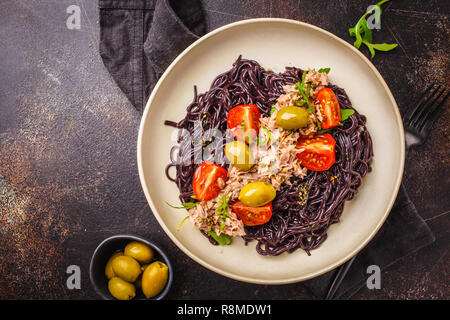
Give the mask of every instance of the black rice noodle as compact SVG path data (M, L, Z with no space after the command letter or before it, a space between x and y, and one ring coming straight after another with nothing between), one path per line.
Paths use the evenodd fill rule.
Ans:
M329 132L336 141L336 162L329 170L320 172L308 170L307 176L303 178L292 177L291 184L283 184L273 203L273 216L269 222L261 226L245 227L246 235L242 237L247 242L257 240L256 251L262 255L278 255L284 252L292 252L300 248L310 254L310 250L317 248L327 237L327 230L331 224L338 222L343 210L345 201L350 200L355 196L364 176L371 170L370 166L373 154L371 138L365 126L366 118L355 110L354 114L340 126L334 128ZM256 61L243 59L239 57L230 70L216 77L208 91L200 95L194 87L194 101L188 106L185 118L179 122L166 121L166 125L183 128L194 135L194 125L200 123L203 131L214 128L225 132L227 128L226 120L228 111L235 106L243 104L256 104L259 108L262 116L269 116L271 107L280 95L285 93L282 86L300 81L303 70L293 67L286 67L285 72L281 73L265 70ZM179 138L181 147L174 147L171 152L171 162L166 169L166 176L176 183L180 191L180 201L185 202L191 201L193 175L197 165L194 162L194 149L206 146ZM330 83L329 87L336 93L341 109L354 109L344 90ZM185 155L184 163L175 163L175 157L181 154ZM224 159L216 159L216 163L226 168L228 167ZM176 177L172 178L169 174L170 167L176 167ZM223 148L223 144L219 143L214 148Z

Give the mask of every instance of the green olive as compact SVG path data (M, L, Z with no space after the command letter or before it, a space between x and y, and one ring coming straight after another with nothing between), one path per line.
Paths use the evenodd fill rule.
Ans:
M123 252L116 252L118 253L113 254L108 261L105 267L105 274L108 279L110 279L115 276L115 274L112 268L112 262L115 258L119 256L123 256Z
M241 202L248 206L255 207L262 206L272 201L276 196L276 191L274 187L270 183L266 182L251 182L244 186L241 190L238 197Z
M124 250L124 255L132 257L140 263L146 264L150 262L153 257L153 251L151 247L146 244L136 241L134 241L127 244Z
M112 268L116 276L121 278L126 281L131 282L135 282L138 277L141 273L141 269L140 265L133 257L125 256L119 256L114 258L112 262Z
M141 287L142 285L142 291L147 298L153 297L159 294L164 288L167 282L168 278L168 266L162 262L156 261L146 267L142 276Z
M247 144L241 141L234 141L225 145L225 154L228 160L240 170L247 171L251 169L255 163L254 159Z
M309 120L309 116L308 111L301 107L289 106L281 109L277 112L276 119L276 123L281 127L285 129L293 130L301 128L307 126Z
M109 280L108 285L108 289L112 296L120 300L130 300L134 298L136 294L135 286L132 284L118 277L114 277Z

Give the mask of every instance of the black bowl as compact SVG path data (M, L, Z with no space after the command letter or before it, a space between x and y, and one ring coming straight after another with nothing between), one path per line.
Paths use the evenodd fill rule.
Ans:
M148 245L154 250L154 256L153 261L157 260L165 263L168 267L168 280L166 285L162 292L153 298L147 299L139 288L136 291L136 297L132 300L160 300L169 292L173 279L173 270L168 257L160 247L153 242L149 240L139 236L131 234L118 234L110 237L102 241L95 250L91 259L89 272L91 284L97 293L105 300L111 300L115 299L110 293L108 289L108 280L105 274L105 266L110 257L117 251L123 251L127 244L132 241L139 241Z

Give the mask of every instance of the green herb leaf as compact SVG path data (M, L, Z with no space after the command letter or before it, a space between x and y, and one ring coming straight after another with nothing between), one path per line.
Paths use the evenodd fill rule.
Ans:
M349 28L349 34L351 37L355 37L356 35L356 27L351 27L353 28Z
M189 215L187 215L180 223L177 229L178 232L181 228L183 224L189 217Z
M218 205L216 209L216 215L228 215L228 202L229 196L225 195L224 196L223 195L219 201L218 200Z
M311 88L311 83L308 83L307 85L307 89L306 96L309 97Z
M229 245L231 242L231 237L225 234L223 234L217 235L216 232L211 230L212 231L208 231L207 234L212 237L216 241L220 244L218 245Z
M275 105L272 105L270 113L271 117L272 115L276 110L276 109Z
M328 74L330 72L331 68L329 67L325 68L321 68L317 71L320 73L326 73Z
M332 128L328 128L330 129L321 129L316 132L319 134L321 134L329 132Z
M352 115L356 112L352 109L341 109L341 120L342 122L346 120Z
M379 44L372 44L372 47L377 50L382 51L388 51L392 50L398 46L398 44L392 44L383 43Z
M361 34L363 31L362 25L362 21L365 21L365 16L368 14L366 13L357 23L355 27L355 35L356 39L352 45L358 49L359 49L361 45L363 40Z
M371 43L372 41L372 32L370 28L368 27L366 19L362 19L360 27L362 28L363 36L363 42L365 41Z
M309 100L310 99L305 99L308 101L307 103L308 107L307 112L309 113L313 113L315 110L315 106L313 104L309 103ZM307 85L307 89L306 96L309 97L311 88L311 83L308 83Z
M356 112L352 109L340 109L341 113L341 121L339 124L339 126L343 126L343 121L347 120L350 116L354 114ZM322 129L321 127L321 123L319 122L317 123L318 129L317 133L320 134L328 132L332 130L334 128Z
M316 132L319 134L325 133L331 130L333 128L324 129L323 130L321 126L322 124L321 122L317 122L318 131Z
M305 92L304 87L306 83L306 71L304 71L302 75L302 80L301 84L300 82L295 83L296 86L298 90L299 94L301 94L308 107L308 112L310 113L314 112L315 108L314 105L311 104L309 100L309 95L311 87L311 85L309 82L307 85L307 92Z
M373 44L373 35L371 30L368 26L366 18L368 14L373 12L373 10L367 12L358 20L357 24L353 27L348 29L350 37L355 37L354 46L359 49L362 43L367 47L371 54L372 59L375 55L375 50L382 51L389 51L394 49L398 44L388 44L384 43L380 44ZM375 21L380 21L381 9L381 5L390 0L383 0L375 4L380 10L375 10Z
M174 206L166 202L166 204L173 208L178 209L187 209L185 210L191 209L197 206L198 203L201 203L199 202L190 202L182 203L181 206Z
M368 43L369 42L364 42L364 43L368 49L371 54L371 57L372 59L375 55L375 51L372 44Z
M381 51L388 51L393 50L396 46L397 48L398 44L389 44L385 43L379 44L372 44L365 41L362 42L367 46L371 54L371 58L373 58L375 55L375 49Z
M306 83L306 78L307 72L305 69L302 74L302 78L301 87L302 91L303 91L305 83Z
M225 228L226 224L225 225L226 219L229 215L229 211L228 202L229 196L225 195L219 200L216 210L215 214L218 215L222 215L221 220L222 221L221 224L220 229L221 231Z

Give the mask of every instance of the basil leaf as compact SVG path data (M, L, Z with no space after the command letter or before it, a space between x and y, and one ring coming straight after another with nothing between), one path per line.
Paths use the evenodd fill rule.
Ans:
M231 242L231 237L225 234L223 234L217 235L215 231L211 230L212 231L208 231L207 234L212 237L216 241L220 244L218 245L229 245Z
M346 120L352 115L356 112L355 111L351 109L341 109L341 120L342 122Z
M329 73L331 68L329 67L327 68L321 68L317 71L320 73L327 73L327 74Z

